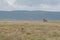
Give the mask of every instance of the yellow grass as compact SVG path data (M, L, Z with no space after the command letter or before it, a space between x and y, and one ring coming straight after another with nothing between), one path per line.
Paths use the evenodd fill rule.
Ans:
M2 22L4 21L0 22L0 40L60 40L60 22L49 22L35 21L14 21L16 22L8 21Z

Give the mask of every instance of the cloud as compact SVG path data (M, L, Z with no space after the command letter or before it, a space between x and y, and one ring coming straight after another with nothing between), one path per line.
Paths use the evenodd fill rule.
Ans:
M14 5L16 1L17 0L6 0L7 2L10 6L14 6Z
M39 10L52 11L60 11L60 0L0 0L0 10Z

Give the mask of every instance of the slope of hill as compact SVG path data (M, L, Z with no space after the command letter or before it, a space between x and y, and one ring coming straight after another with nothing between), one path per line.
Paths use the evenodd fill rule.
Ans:
M21 11L18 10L16 11L0 11L0 20L42 20L44 18L50 20L60 20L60 12L54 12L42 11L26 11L22 10L24 11L20 10Z

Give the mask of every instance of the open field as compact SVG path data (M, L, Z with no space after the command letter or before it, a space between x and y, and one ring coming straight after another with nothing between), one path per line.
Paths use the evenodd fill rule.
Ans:
M60 22L49 22L35 21L15 21L17 22L8 21L2 22L4 21L0 22L0 40L60 40Z

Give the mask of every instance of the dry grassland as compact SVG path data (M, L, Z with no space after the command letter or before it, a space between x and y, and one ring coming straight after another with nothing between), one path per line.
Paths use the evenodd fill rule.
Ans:
M5 21L7 22L0 22L0 40L60 40L60 22L49 22L35 21L18 21L14 22L8 21L9 22Z

